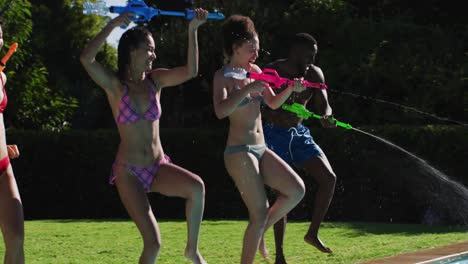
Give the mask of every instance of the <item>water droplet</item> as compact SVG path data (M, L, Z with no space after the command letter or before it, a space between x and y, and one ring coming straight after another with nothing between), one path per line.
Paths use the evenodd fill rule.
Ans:
M270 55L272 54L268 51L263 49L261 50L268 55Z

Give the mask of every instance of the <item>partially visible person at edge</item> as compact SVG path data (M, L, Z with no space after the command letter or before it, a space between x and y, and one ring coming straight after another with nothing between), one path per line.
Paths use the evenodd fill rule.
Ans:
M249 78L241 80L225 77L225 72L242 69L248 71L261 72L260 68L254 63L258 56L259 46L259 38L252 21L248 16L233 15L226 20L222 27L224 46L224 53L227 58L226 64L214 74L213 103L216 116L220 119L228 117L230 122L227 144L224 153L224 159L226 168L236 185L249 212L249 222L244 235L241 259L242 264L252 264L258 248L264 257L268 258L264 242L261 238L266 230L285 215L300 202L305 192L305 188L303 182L294 170L273 152L266 147L263 134L260 109L261 101L273 108L278 108L294 92L303 92L305 87L298 78L293 85L288 87L282 92L277 94L262 81L254 81ZM269 208L264 184L278 191L278 199Z
M199 232L203 214L205 189L202 179L197 175L172 163L163 150L160 139L159 121L161 114L160 97L163 88L178 85L196 76L198 71L198 55L197 28L205 23L208 15L206 10L196 8L194 17L188 25L188 52L186 65L170 69L152 69L152 63L156 58L154 40L151 33L144 27L137 27L126 31L121 37L118 47L118 70L117 74L103 67L95 58L98 51L114 28L124 25L128 26L134 14L125 13L111 20L95 38L91 40L81 54L81 62L91 77L106 93L121 139L109 182L116 185L122 202L141 234L144 244L139 263L154 263L161 247L161 240L159 228L146 194L148 192L158 192L164 195L186 198L186 216L188 227L188 239L184 256L194 263L206 263L198 249Z
M325 253L332 253L331 249L326 246L318 237L319 228L330 205L334 192L336 176L326 156L322 150L314 141L308 128L303 125L303 120L295 114L282 109L274 110L263 106L262 110L264 133L267 146L291 166L300 171L302 175L312 178L317 185L313 207L311 223L307 232L304 237L305 241ZM292 38L287 59L280 59L264 67L276 70L280 76L287 78L303 78L308 81L316 83L325 83L324 75L321 69L313 64L318 50L317 42L312 36L306 33L299 33ZM305 106L311 105L315 106L315 112L324 117L319 121L323 127L328 128L337 127L331 121L332 113L326 90L312 88L308 88L305 92L292 94L287 100L286 104L298 103ZM283 251L283 242L287 218L286 216L274 225L274 230L276 249L276 264L286 263Z
M0 74L0 131L0 227L5 245L5 250L4 263L9 264L17 264L24 263L25 259L24 254L24 221L23 208L21 198L10 162L10 158L15 158L19 156L19 152L15 145L6 145L6 135L3 114L7 105L7 96L5 86L7 78L3 71ZM0 51L4 45L3 38L2 24L0 21Z

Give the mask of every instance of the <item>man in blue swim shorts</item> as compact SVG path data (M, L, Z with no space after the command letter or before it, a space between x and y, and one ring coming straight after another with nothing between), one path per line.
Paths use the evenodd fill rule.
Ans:
M264 135L268 148L275 152L290 165L312 177L317 185L310 227L303 240L325 253L332 253L331 249L325 246L318 236L318 231L332 199L335 187L336 177L327 158L322 150L314 141L308 128L302 124L303 120L292 113L281 109L275 110L263 107L262 112ZM287 59L280 59L264 67L275 69L280 76L290 79L301 78L316 83L325 83L324 76L322 70L313 64L318 49L316 40L310 35L306 33L298 33L292 39ZM286 102L288 104L299 103L305 106L310 102L316 107L315 112L324 117L320 121L323 127L328 128L337 126L329 121L332 116L332 110L328 102L326 90L314 89L307 89L305 92L292 94ZM286 263L283 252L283 239L285 231L286 217L275 224L276 264Z

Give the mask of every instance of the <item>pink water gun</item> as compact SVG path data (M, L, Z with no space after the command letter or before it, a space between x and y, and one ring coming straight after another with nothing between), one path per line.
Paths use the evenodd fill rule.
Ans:
M251 78L255 80L259 80L267 82L271 88L279 88L283 85L294 85L294 80L287 79L279 76L277 72L273 69L266 68L261 73L249 72L242 68L226 68L224 72L224 76L227 77L241 80L247 78ZM306 87L322 89L328 89L327 85L323 83L314 83L304 80L302 82Z

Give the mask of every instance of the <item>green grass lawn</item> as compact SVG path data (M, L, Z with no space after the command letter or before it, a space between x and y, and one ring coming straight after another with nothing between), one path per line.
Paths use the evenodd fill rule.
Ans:
M285 239L285 253L290 264L331 263L356 263L367 260L463 241L468 239L466 227L449 227L391 224L361 223L326 223L322 225L320 236L335 253L328 256L319 252L304 242L302 238L308 227L307 222L290 222L287 227L287 233ZM25 225L26 233L25 250L27 263L137 263L142 244L138 231L132 222L124 220L44 220L42 221L27 221ZM200 241L200 250L208 263L221 264L239 263L243 233L247 223L246 221L223 221L204 220L202 226ZM182 221L174 221L160 220L163 245L157 263L171 263L178 264L189 263L183 256L186 239L186 223ZM273 233L270 229L266 237L268 247L273 256L274 252ZM269 263L258 256L255 263ZM4 255L4 245L0 242L0 254Z

